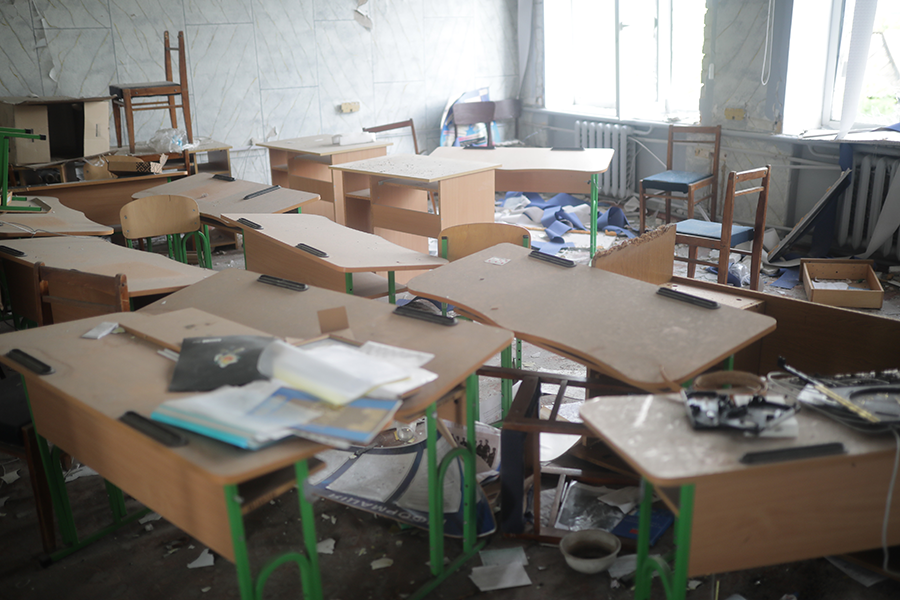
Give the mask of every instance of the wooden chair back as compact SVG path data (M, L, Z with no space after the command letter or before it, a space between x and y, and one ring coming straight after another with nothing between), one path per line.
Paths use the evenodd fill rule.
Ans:
M678 259L688 262L688 276L693 277L697 263L717 266L719 283L726 283L730 252L751 256L751 272L750 289L757 290L759 286L759 274L761 265L771 170L770 166L740 172L733 171L728 174L726 191L723 201L723 213L721 225L721 234L717 237L685 235L679 232L676 236L676 244L688 244L688 257ZM756 196L753 231L750 250L732 248L732 231L735 203L738 198ZM716 264L697 259L699 246L719 250L719 259ZM739 184L747 184L739 189Z
M518 139L518 120L522 112L522 101L516 98L509 98L493 102L495 105L493 121L502 121L509 120L513 121L514 139Z
M493 147L492 126L492 122L494 119L495 103L489 102L458 102L452 106L454 126L457 138L459 137L458 127L484 123L487 133L487 147Z
M667 170L674 170L674 145L679 144L689 144L704 147L709 153L710 163L708 173L717 175L719 164L719 154L721 138L721 126L696 126L670 125L668 132L667 155ZM712 191L716 192L715 186Z
M111 276L90 273L41 265L36 267L40 283L42 306L46 308L42 324L60 323L99 315L130 311L130 305L126 277L123 273Z
M502 223L472 223L448 227L440 232L441 256L451 262L501 243L510 243L530 247L531 236L529 230L517 225Z
M177 195L152 195L131 201L120 209L120 220L123 235L126 239L131 240L198 231L201 227L200 212L196 201L190 197Z
M674 225L667 225L650 231L636 238L630 239L597 253L592 260L590 266L658 285L669 281L673 274L676 232Z
M387 124L363 128L363 132L379 133L387 131L409 127L411 131L415 154L419 154L419 149L413 120L411 117L410 119L403 121Z

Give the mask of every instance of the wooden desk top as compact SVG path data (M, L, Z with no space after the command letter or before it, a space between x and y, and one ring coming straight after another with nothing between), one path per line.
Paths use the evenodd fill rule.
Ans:
M499 167L499 163L487 163L483 161L447 159L421 155L392 155L339 164L330 166L331 169L364 174L396 178L425 183L431 183L495 169Z
M390 271L430 269L447 264L447 260L408 249L388 241L381 237L344 226L322 216L301 214L277 214L266 215L244 214L225 214L222 219L230 226L243 228L245 236L263 236L291 248L298 256L342 273L355 272ZM318 257L294 247L299 243L303 243L327 253L328 257ZM236 221L241 218L247 218L262 226L259 230L245 227Z
M671 391L670 383L686 381L775 329L774 318L725 306L712 310L659 296L654 285L583 265L566 268L528 257L529 250L513 244L500 244L414 278L407 285L411 292L455 305L480 320L514 331L518 337L564 355L622 381L648 391ZM502 265L485 262L493 258L510 261Z
M239 212L251 214L269 214L291 212L306 203L318 200L320 195L286 188L280 188L252 198L244 199L247 195L272 187L265 184L241 180L228 181L217 179L210 173L194 175L134 193L132 197L136 199L147 196L165 194L188 196L196 200L200 209L202 218L223 224L222 213Z
M165 170L161 173L94 180L85 180L79 181L11 188L17 195L46 194L54 194L54 190L83 190L98 187L114 187L118 185L132 185L136 183L169 178L186 176L189 172L182 170Z
M323 449L322 445L299 439L290 439L261 450L247 451L203 436L182 431L189 444L171 448L117 420L129 409L147 417L163 401L186 397L192 394L167 392L176 362L159 355L162 344L179 346L184 337L231 335L266 335L262 332L191 308L178 312L154 316L138 313L120 313L19 331L0 335L0 362L22 373L28 388L36 429L49 440L73 454L117 486L217 552L233 561L234 552L223 490L225 484L241 484L289 467ZM15 347L54 367L55 373L39 376L11 360L5 354ZM102 321L117 321L130 332L109 335L97 340L82 339L81 335ZM253 493L242 485L240 493Z
M807 461L793 461L763 465L745 465L739 461L745 453L842 441L848 454L814 459L819 461L846 460L859 455L874 452L892 452L895 448L893 437L867 435L854 431L810 410L798 412L799 434L797 438L768 438L746 437L739 431L696 431L691 426L679 394L656 395L608 396L588 400L580 409L581 416L588 427L611 446L634 468L658 486L680 485L736 471L746 471L748 477L757 476L769 469L782 469L787 465L802 468Z
M311 286L306 292L296 292L258 282L259 274L239 269L226 269L199 283L179 291L143 308L140 312L157 313L189 307L196 307L226 319L237 321L274 335L303 339L320 336L317 314L320 310L342 306L346 308L350 330L357 341L375 340L387 344L432 353L436 356L423 367L437 374L438 378L405 400L397 415L400 420L418 418L424 409L451 391L468 376L512 341L512 335L509 331L461 321L451 328L393 314L394 306L383 302L356 297Z
M333 144L333 135L318 135L256 144L270 149L289 151L301 154L306 154L316 156L326 156L374 148L382 148L393 144L390 142L379 141L357 144L345 145Z
M15 205L24 205L28 204L42 206L45 210L39 213L0 211L0 239L28 237L58 236L63 234L70 235L104 236L113 234L113 228L91 221L82 212L66 207L57 198L44 196L28 196L28 202L16 202Z
M2 253L2 259L32 265L37 262L43 262L48 266L70 269L105 275L126 274L129 294L133 297L171 292L200 281L212 275L213 271L175 261L161 255L120 246L95 238L61 237L46 237L44 238L5 240L3 245L22 251L26 255L18 257Z
M603 172L608 169L614 153L614 149L602 148L592 148L579 151L555 151L550 148L512 147L496 147L492 149L467 149L462 147L440 146L429 155L436 158L467 160L500 163L497 171L515 171L519 170L536 171L546 170L561 171L576 171L590 174Z

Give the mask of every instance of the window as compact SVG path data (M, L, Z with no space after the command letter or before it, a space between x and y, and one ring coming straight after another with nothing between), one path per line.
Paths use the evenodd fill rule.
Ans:
M860 128L891 124L900 122L900 2L882 0L878 2L865 65L865 73L861 85L861 94L855 120L855 127ZM831 84L826 91L823 122L835 129L839 128L844 106L844 96L849 74L853 70L852 61L851 34L858 0L836 0L832 27L832 49Z
M675 119L691 122L698 121L706 0L544 0L546 107L558 110L573 110L598 116L628 119L640 118L654 120Z

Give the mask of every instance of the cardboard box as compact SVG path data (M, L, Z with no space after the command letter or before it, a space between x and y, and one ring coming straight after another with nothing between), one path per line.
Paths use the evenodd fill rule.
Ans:
M47 135L47 141L10 138L10 164L21 165L50 162L54 160L96 155L109 151L109 118L110 96L93 98L49 97L0 97L0 126L21 129L32 129L35 133Z
M858 308L873 308L878 309L882 307L884 291L872 267L873 261L869 260L837 259L801 259L801 274L805 291L810 301L839 307ZM832 289L836 287L842 287L848 283L847 289Z

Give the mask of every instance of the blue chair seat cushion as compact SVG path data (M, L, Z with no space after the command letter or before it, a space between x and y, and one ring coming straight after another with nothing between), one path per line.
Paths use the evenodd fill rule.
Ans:
M722 224L720 223L694 219L689 219L676 223L676 234L689 235L714 239L721 239L722 231ZM731 247L753 240L754 234L754 228L749 226L736 225L732 225L731 234Z
M673 171L666 171L647 177L642 180L643 189L651 189L672 192L678 192L687 193L691 185L711 177L711 174L706 174L693 172Z

